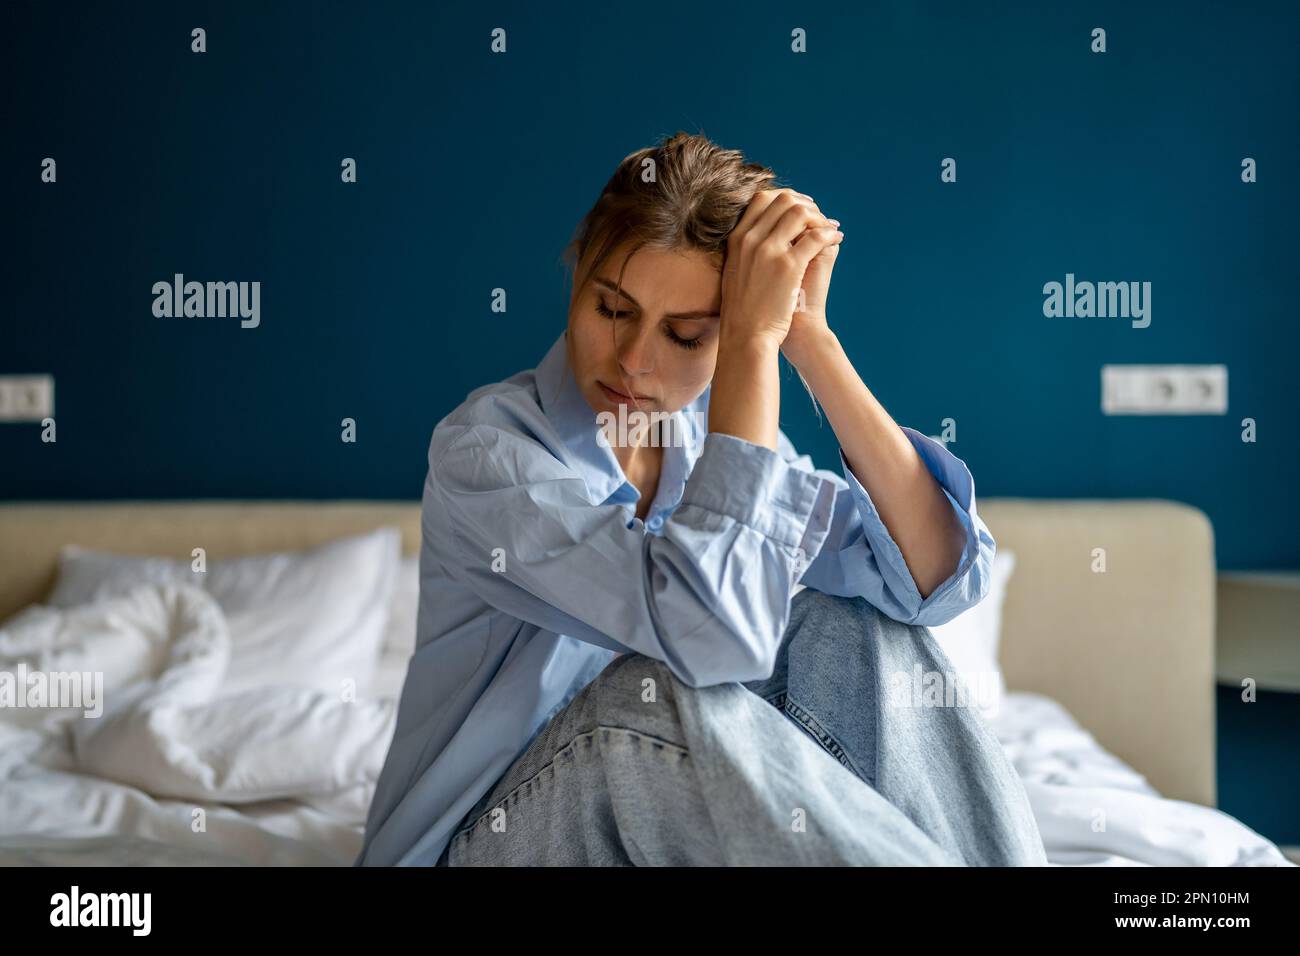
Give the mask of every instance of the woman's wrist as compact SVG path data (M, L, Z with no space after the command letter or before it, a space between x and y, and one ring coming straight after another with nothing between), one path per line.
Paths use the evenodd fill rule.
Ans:
M721 366L724 361L742 364L764 361L777 355L781 349L781 341L768 334L749 331L737 332L728 332L724 324L719 336L717 365Z
M811 369L817 362L842 350L842 346L834 332L824 323L814 331L788 336L781 346L781 352L796 369L806 377Z
M780 344L767 335L752 335L733 338L721 336L709 403L709 431L726 433L775 450L779 413L779 364Z

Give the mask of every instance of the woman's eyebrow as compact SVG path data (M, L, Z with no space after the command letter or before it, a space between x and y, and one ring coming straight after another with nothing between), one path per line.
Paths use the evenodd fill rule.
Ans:
M708 310L697 310L688 312L666 314L664 318L681 320L719 319L719 313ZM597 275L593 281L611 292L619 295L638 308L642 308L636 300L625 288L619 289L613 281Z

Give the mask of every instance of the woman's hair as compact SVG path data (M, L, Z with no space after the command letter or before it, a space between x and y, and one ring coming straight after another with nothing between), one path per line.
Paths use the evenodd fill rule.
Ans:
M696 250L711 254L725 255L729 233L735 228L753 197L763 189L776 188L776 174L767 167L746 161L740 151L723 148L703 136L679 132L655 146L644 148L623 158L592 207L579 224L563 256L574 275L575 289L582 289L616 249L630 240L629 254L644 246L665 250ZM587 253L593 254L581 277L575 273Z
M723 148L702 135L681 132L628 155L619 164L591 208L578 225L562 256L574 281L574 290L580 292L620 245L632 243L618 273L617 286L621 291L622 274L632 253L645 246L665 251L701 251L710 255L726 256L728 238L758 191L784 187L772 169L746 160L740 151ZM581 276L576 272L585 259L587 264Z

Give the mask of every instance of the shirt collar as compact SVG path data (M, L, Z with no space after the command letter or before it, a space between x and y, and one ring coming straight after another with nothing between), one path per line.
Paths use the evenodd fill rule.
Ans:
M565 444L586 483L592 503L603 504L627 482L612 448L599 442L596 414L581 393L567 361L566 333L562 333L539 364L534 374L542 410ZM672 508L680 501L686 480L700 451L707 428L707 413L710 388L706 389L694 402L673 414L673 433L681 437L681 443L670 443L666 448L655 502L664 508Z

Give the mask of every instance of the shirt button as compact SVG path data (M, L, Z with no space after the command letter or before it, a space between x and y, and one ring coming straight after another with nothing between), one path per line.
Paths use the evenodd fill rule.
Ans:
M793 549L792 555L795 559L797 563L802 564L806 557L806 552L800 546Z
M657 515L648 522L648 527L657 530L662 526L663 522L662 516Z

